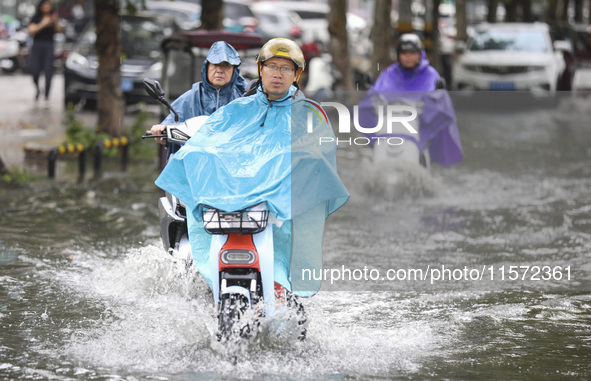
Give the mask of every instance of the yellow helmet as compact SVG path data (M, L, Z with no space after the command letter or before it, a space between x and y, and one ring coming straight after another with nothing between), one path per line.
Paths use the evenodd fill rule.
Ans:
M303 70L305 66L305 62L303 53L298 45L292 40L285 38L273 38L263 45L257 57L258 74L260 77L260 65L272 57L285 58L290 60L295 63L296 67ZM299 74L295 81L297 82L299 78Z

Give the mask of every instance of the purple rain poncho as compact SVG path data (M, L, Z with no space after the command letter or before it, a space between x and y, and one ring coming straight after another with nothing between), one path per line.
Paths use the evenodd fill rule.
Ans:
M431 67L424 51L419 65L415 70L407 70L402 68L399 63L395 63L382 72L359 106L359 122L362 127L371 127L376 126L377 120L372 101L374 97L381 96L387 100L404 99L421 100L424 104L420 120L419 137L409 135L393 134L380 132L365 135L369 137L381 137L396 136L415 141L420 151L429 148L431 160L443 166L452 166L462 161L463 157L461 143L453 105L446 90L436 90L436 82L440 77L435 69Z

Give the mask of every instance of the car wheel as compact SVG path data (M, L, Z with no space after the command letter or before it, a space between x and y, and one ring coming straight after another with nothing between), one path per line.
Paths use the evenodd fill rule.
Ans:
M18 61L16 57L12 57L14 58L9 58L1 60L1 62L2 72L7 73L11 73L15 72L18 68Z

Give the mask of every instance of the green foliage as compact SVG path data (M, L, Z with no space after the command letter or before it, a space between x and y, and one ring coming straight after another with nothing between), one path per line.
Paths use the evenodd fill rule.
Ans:
M37 179L40 177L39 175L29 174L26 169L15 166L8 172L3 174L0 178L0 183L5 185L14 186L24 186Z
M73 105L69 104L63 119L63 123L66 128L66 144L71 144L75 145L80 144L84 146L86 151L93 152L97 144L111 138L109 135L103 132L97 132L96 128L89 128L85 126L78 116L74 113L74 109ZM124 126L124 131L123 135L127 138L131 157L142 158L153 158L155 148L151 141L147 142L140 138L151 126L150 122L151 116L146 110L145 104L139 104L139 110L135 119L131 126ZM103 154L108 157L116 157L119 153L117 148L112 148L103 150Z
M68 104L66 112L64 116L63 123L66 128L66 143L75 144L82 144L86 150L93 150L97 143L109 138L108 134L96 131L96 129L85 128L81 120L75 115L72 103Z

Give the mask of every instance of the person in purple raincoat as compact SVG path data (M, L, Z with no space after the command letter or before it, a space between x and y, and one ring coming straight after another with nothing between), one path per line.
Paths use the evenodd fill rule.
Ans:
M418 138L410 134L387 134L383 129L375 133L365 134L369 138L395 136L413 141L417 144L420 152L428 148L431 160L441 165L448 166L454 165L462 161L463 157L460 139L454 111L449 95L445 89L444 81L439 74L430 64L420 39L416 34L404 34L400 38L396 48L397 61L382 72L359 106L359 119L360 125L367 128L377 126L377 116L374 109L373 98L380 97L389 100L399 98L421 100L424 104L420 118L420 129Z
M419 37L415 34L405 34L401 36L396 48L397 62L391 65L384 71L379 76L377 80L370 90L371 91L432 91L436 90L437 81L441 79L439 73L431 66L424 50L423 45Z

